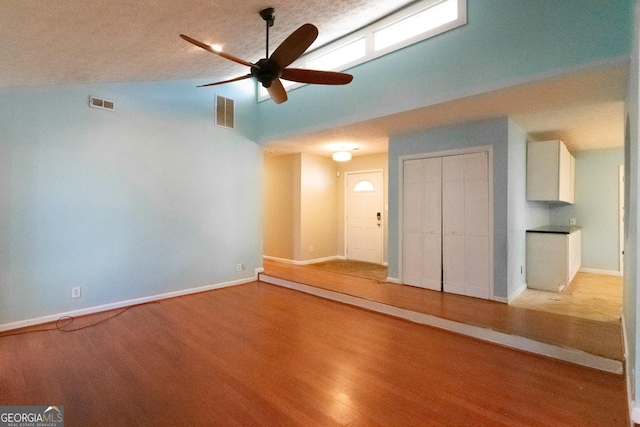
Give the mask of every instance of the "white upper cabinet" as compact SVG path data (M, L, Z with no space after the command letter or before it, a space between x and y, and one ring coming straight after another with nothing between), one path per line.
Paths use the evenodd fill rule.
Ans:
M561 140L549 140L551 141L529 142L527 152L527 200L536 201L574 203L574 194L575 160Z

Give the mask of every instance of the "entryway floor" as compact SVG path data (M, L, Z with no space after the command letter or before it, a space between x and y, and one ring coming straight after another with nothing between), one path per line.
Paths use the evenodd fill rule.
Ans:
M402 310L435 317L503 333L512 336L523 337L562 348L577 350L611 360L624 361L621 321L606 322L536 309L515 306L498 302L433 291L404 285L385 282L308 266L295 265L264 259L264 276L301 284L339 295L370 301L374 304L382 304Z

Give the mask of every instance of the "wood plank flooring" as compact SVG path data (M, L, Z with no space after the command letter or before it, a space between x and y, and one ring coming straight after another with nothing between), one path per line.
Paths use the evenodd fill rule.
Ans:
M560 292L552 292L533 289L527 289L510 304L510 305L594 320L601 322L612 322L620 325L622 312L623 294L622 276L617 276L579 272L570 284Z
M546 343L579 350L592 354L619 361L624 360L624 352L621 325L619 321L606 323L508 305L503 303L426 290L414 287L378 281L269 260L264 261L265 274L276 277L374 301L454 321L487 328L540 341Z
M628 426L624 378L517 351L260 282L247 284L137 306L101 324L74 332L49 331L0 338L0 405L64 405L66 426L352 426L447 426L466 425L509 426ZM110 312L78 318L71 327L78 327L105 318Z

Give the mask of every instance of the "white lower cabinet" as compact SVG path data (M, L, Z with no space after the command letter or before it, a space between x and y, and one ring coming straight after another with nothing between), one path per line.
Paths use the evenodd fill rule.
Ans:
M528 231L526 236L527 256L527 288L559 292L573 280L581 265L581 231L576 227L541 227L543 228Z
M489 196L488 152L475 153L407 160L403 163L403 242L402 271L403 283L420 287L488 299L490 294Z

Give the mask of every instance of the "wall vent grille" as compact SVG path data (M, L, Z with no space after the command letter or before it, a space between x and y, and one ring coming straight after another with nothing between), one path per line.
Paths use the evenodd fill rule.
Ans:
M216 98L216 125L228 128L235 128L234 111L234 100L217 95Z
M89 106L93 108L97 108L107 110L113 111L115 109L115 105L113 101L106 100L90 96L89 99Z

